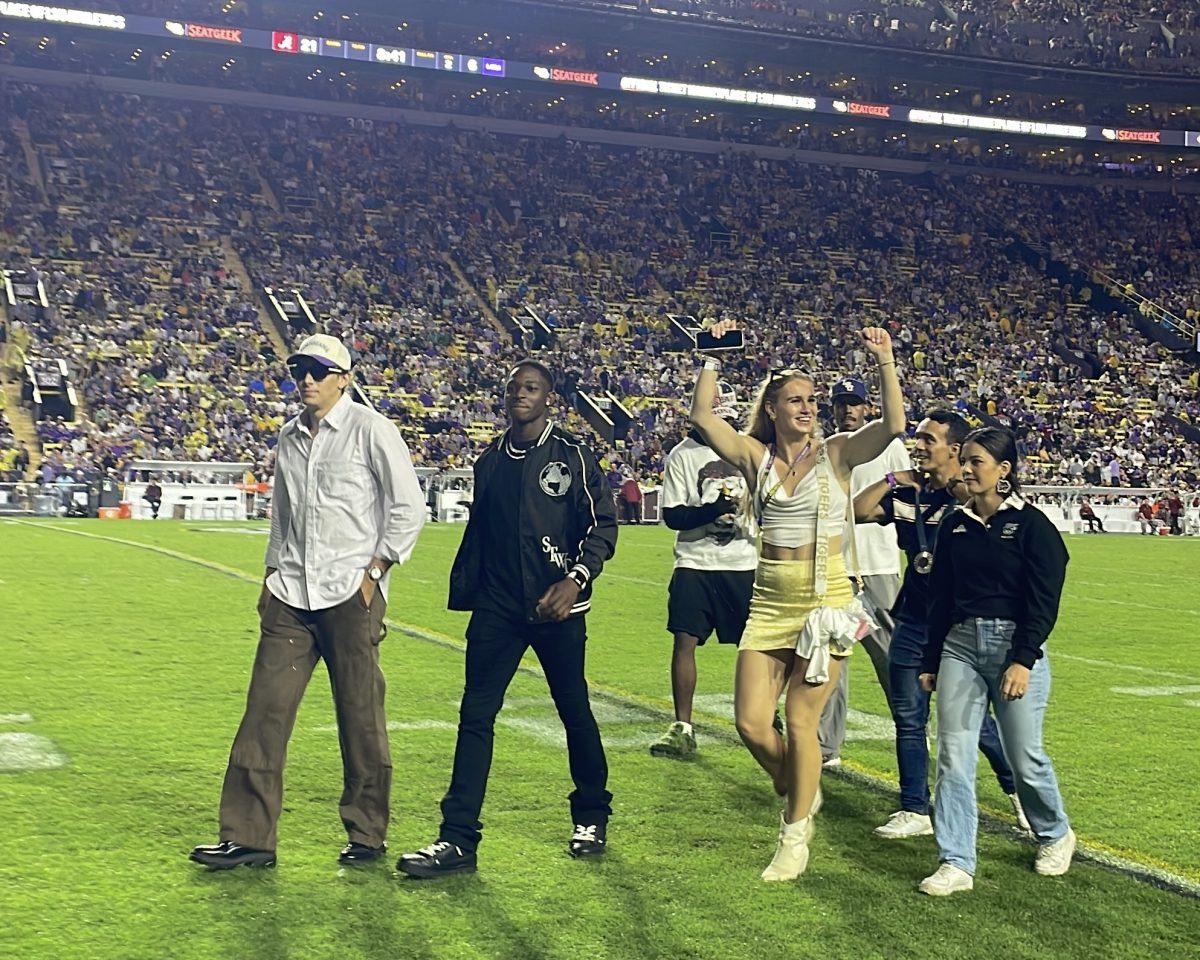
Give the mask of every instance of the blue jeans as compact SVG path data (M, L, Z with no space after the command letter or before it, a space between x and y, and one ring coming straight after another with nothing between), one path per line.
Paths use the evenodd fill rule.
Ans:
M937 680L938 738L939 742L934 820L941 860L973 874L975 869L978 812L975 791L976 745L989 701L993 704L1007 756L1013 761L1017 792L1038 842L1045 843L1062 838L1069 828L1054 770L1042 743L1043 722L1051 685L1050 665L1045 656L1034 665L1026 693L1022 699L1004 702L999 693L1003 675L1008 666L1014 623L1006 620L974 619L955 625L947 636Z
M921 669L921 659L927 641L925 624L901 618L895 625L888 654L890 689L890 705L896 729L896 749L900 783L900 809L928 815L930 796L928 782L929 751L926 736L931 696L921 689L918 679ZM1004 792L1009 795L1015 792L1014 775L1005 757L996 725L990 715L985 715L978 737L978 746L988 760Z

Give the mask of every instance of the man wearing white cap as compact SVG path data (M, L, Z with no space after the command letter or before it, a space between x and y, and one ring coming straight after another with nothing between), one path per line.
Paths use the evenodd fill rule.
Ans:
M287 745L304 691L318 660L325 660L332 688L345 776L339 811L349 839L338 860L350 866L373 862L384 853L392 772L384 709L385 682L379 662L390 567L408 560L425 519L424 499L407 448L395 426L378 412L354 402L348 391L352 361L348 348L331 336L319 334L308 337L287 360L305 410L285 424L279 435L265 578L258 605L261 629L244 716L232 746L221 798L219 844L196 846L190 858L213 869L275 864L276 825L282 806L282 775Z
M743 477L708 447L694 430L665 458L662 518L669 528L676 530L675 566L669 589L667 628L674 638L671 673L675 720L664 735L649 747L652 755L687 760L696 756L697 746L692 724L693 699L697 681L696 650L715 631L718 643L738 645L747 619L758 560L757 547L746 517L740 515L740 502L747 488ZM713 411L731 424L737 419L736 394L730 384L720 383Z

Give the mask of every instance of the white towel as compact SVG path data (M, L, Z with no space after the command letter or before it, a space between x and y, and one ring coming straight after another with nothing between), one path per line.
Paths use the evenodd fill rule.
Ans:
M831 654L845 656L863 636L878 628L878 624L858 597L845 607L818 607L809 614L796 647L797 655L809 661L804 680L813 684L822 684L829 680L829 662Z

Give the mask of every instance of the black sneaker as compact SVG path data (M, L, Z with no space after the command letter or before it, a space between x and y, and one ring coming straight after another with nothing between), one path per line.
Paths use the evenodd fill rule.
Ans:
M576 824L568 848L570 855L575 858L596 857L603 855L606 850L606 824L592 824L588 825Z
M782 737L785 733L785 729L783 720L777 707L774 715L772 725L774 730Z
M229 841L224 841L217 844L196 846L189 855L189 859L202 864L211 869L231 869L242 865L253 866L274 867L276 863L275 852L248 847Z
M372 847L356 842L350 842L342 849L338 858L338 862L345 865L359 866L369 864L381 859L386 852L386 842L376 847Z
M447 841L440 840L415 852L402 855L396 866L397 870L411 877L422 879L434 878L461 873L474 873L477 868L477 857L474 851L468 852Z

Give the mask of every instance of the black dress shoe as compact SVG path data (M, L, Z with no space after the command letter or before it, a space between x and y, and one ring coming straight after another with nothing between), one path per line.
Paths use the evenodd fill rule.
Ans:
M575 858L597 857L603 855L606 850L606 824L576 824L568 848L570 855Z
M342 849L338 858L338 863L357 866L373 863L383 857L386 852L386 842L376 847L372 847L356 842L350 842Z
M477 868L477 857L474 851L465 851L454 844L440 840L415 852L402 855L397 864L397 870L412 878L425 879L434 878L461 873L474 873Z
M228 840L216 844L196 846L190 853L189 859L202 864L212 869L231 869L242 865L253 866L274 867L276 863L275 852L248 847Z

